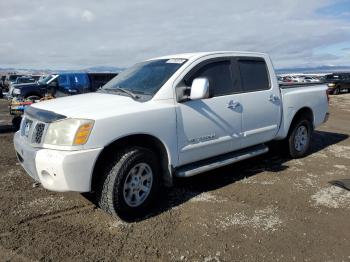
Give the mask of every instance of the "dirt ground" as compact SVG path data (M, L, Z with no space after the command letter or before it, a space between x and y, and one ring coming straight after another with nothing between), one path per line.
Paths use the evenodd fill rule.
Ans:
M60 193L50 192L40 187L32 187L32 181L17 163L12 143L13 133L10 126L6 100L0 100L0 261L64 261L98 260L127 261L329 261L350 261L350 192L333 184L340 182L349 182L350 176L350 93L331 97L330 120L316 131L313 137L311 154L303 159L292 160L281 157L278 151L269 154L210 172L188 179L178 180L174 188L164 190L150 216L138 222L128 223L112 218L97 208L85 197L77 193Z

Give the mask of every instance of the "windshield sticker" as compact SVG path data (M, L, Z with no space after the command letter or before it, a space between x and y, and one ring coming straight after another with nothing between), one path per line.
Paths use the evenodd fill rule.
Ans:
M170 63L181 64L185 62L186 60L187 59L173 58L168 60L167 59L166 63Z

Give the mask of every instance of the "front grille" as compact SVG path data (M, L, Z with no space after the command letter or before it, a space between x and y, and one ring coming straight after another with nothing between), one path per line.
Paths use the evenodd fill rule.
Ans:
M30 119L26 118L25 117L21 126L21 135L27 137L27 139L32 129L33 125L33 121Z
M41 144L45 130L46 124L37 120L28 118L26 115L22 120L20 132L21 136L25 138L29 143L34 144Z
M35 128L33 132L32 139L32 143L40 144L42 140L43 135L45 128L45 124L41 123L37 123Z

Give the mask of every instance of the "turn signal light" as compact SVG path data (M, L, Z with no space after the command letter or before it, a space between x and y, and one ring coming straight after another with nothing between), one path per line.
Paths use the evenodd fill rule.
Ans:
M76 133L74 141L74 145L82 145L86 143L88 139L92 129L93 125L92 123L88 123L80 126Z

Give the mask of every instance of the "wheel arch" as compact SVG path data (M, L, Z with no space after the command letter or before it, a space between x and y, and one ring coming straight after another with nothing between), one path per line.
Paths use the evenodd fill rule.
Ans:
M309 107L303 107L299 109L294 115L288 129L288 135L291 131L291 129L295 123L297 121L302 118L306 118L307 119L311 122L312 126L313 129L314 127L314 114L311 108Z
M100 168L106 160L110 154L114 154L118 148L128 147L133 146L138 146L148 148L154 151L158 156L160 160L162 173L162 180L164 185L171 186L172 184L172 171L170 159L170 155L169 150L163 141L156 137L152 135L148 134L134 134L125 136L118 139L105 146L99 155L95 163L90 182L92 192L95 185L100 176Z

